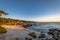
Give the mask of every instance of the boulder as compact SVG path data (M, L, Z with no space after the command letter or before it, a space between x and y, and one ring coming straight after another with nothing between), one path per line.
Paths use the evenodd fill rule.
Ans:
M25 40L32 40L32 38L25 38Z
M27 28L27 26L25 25L21 25L25 28Z
M26 24L22 25L24 28L31 27L33 25L31 24Z
M49 34L53 35L56 34L60 34L59 30L57 29L49 29L48 35Z
M27 26L32 26L32 24L27 24Z
M30 35L30 36L34 38L36 38L36 34L33 32L28 34Z
M45 38L45 33L41 32L39 38Z

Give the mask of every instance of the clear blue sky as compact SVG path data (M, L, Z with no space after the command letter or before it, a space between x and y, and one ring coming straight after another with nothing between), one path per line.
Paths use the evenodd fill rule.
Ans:
M7 13L9 13L9 15L5 17L10 17L10 18L24 19L24 20L42 20L43 19L44 20L44 19L48 19L48 18L51 19L51 18L53 19L53 18L57 18L60 17L60 0L0 0L0 10L5 10ZM52 17L54 17L52 18Z

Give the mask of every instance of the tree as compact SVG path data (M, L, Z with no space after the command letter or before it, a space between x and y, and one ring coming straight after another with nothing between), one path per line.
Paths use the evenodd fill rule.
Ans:
M6 15L8 15L8 13L4 12L6 11L0 10L0 23L2 21L1 18L1 16ZM0 25L1 27L1 23Z
M0 10L0 23L2 21L1 18L2 15L8 15L8 13L4 12L6 11ZM1 27L1 23L0 25L0 35L2 33L6 33L7 32L5 28Z
M2 21L1 18L2 15L8 15L8 13L4 12L6 11L0 10L0 23ZM0 26L1 26L1 25L0 24Z
M6 11L0 10L0 17L3 15L8 15L8 13L4 12Z

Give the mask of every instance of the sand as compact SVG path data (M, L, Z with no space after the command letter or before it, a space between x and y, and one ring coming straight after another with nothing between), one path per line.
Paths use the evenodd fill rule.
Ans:
M21 40L25 40L26 37L30 37L28 34L32 32L35 32L33 31L23 27L20 25L2 25L2 27L6 28L7 32L5 35L5 39L8 40L16 40L14 39L19 38ZM2 37L2 39L2 40L4 39ZM34 40L36 40L35 38ZM36 33L37 33L37 32L36 31ZM1 40L1 39L0 39L0 40Z

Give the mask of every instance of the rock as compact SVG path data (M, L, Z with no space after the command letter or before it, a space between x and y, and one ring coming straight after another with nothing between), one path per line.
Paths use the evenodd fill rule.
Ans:
M15 40L19 40L19 38L15 38Z
M46 38L40 38L40 40L46 40Z
M25 25L21 25L25 28L27 28L27 26Z
M25 40L28 40L28 38L25 38Z
M26 24L22 25L24 28L26 28L32 26L34 24Z
M47 37L46 40L49 40Z
M48 35L49 34L53 35L56 34L60 34L58 29L49 29Z
M32 40L32 38L29 38L29 40Z
M36 38L36 34L33 32L28 34L30 35L30 36L34 38Z
M53 38L50 38L52 39L48 39L51 40L57 40Z
M58 35L58 38L60 38L60 35Z
M41 32L39 38L45 38L45 33Z
M34 24L34 26L37 26L37 24Z
M25 38L25 40L32 40L32 38Z
M51 34L53 36L54 40L59 40L60 30L58 29L49 29L48 35L49 34Z
M27 24L27 26L32 26L32 24Z

